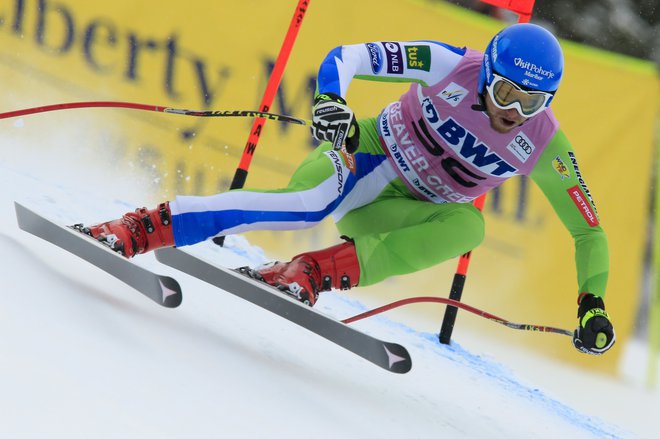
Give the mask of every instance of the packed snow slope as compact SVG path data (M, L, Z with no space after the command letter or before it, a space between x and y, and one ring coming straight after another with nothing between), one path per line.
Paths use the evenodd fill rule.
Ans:
M0 437L7 438L325 438L657 438L654 417L660 407L658 393L642 388L643 354L632 352L626 356L634 367L625 380L587 374L478 337L463 330L455 332L452 346L440 345L433 331L378 316L355 324L382 339L406 345L413 358L413 371L404 375L391 374L297 326L229 294L158 263L151 254L136 258L134 262L179 279L185 296L178 309L164 309L93 266L17 228L13 207L14 200L65 224L109 219L141 205L153 203L152 189L133 170L97 152L80 137L61 140L52 132L27 140L24 121L5 122L0 148L0 262L3 285L0 304ZM264 262L268 256L238 235L228 239L226 248L203 243L191 250L229 267ZM317 308L340 319L364 311L358 289L348 294L325 293ZM542 339L550 334L531 334Z

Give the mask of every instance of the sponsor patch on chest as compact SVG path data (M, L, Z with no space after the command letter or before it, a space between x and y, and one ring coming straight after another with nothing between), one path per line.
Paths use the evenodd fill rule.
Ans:
M517 134L511 142L507 145L507 149L515 155L522 163L526 162L535 150L535 146L531 140L522 131Z
M468 94L468 90L461 86L453 82L452 82L444 88L437 96L444 100L446 102L453 107L457 107Z

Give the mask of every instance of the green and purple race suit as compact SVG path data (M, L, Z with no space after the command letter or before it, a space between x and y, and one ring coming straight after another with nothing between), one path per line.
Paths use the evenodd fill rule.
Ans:
M360 146L353 155L333 150L327 142L318 147L302 162L286 188L271 190L238 190L207 197L178 196L171 204L176 246L193 244L214 236L239 233L252 230L291 230L312 227L331 214L340 233L354 239L361 268L360 285L374 284L388 277L418 271L463 254L480 244L484 234L484 219L470 201L516 175L527 175L539 186L574 239L579 291L604 296L609 268L607 238L600 225L591 195L580 173L574 152L549 108L504 135L492 129L487 115L478 108L477 82L483 55L479 52L430 41L379 42L339 47L330 52L320 66L317 93L333 93L344 97L353 78L412 83L408 92L385 108L377 118L360 119Z

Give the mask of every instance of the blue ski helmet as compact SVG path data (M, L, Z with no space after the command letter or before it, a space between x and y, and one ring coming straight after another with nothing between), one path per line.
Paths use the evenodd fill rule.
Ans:
M480 94L484 93L486 85L490 85L494 78L493 73L500 75L516 83L523 89L554 93L558 89L563 71L563 54L559 43L552 33L540 26L528 23L510 25L495 35L486 48L478 82L478 90Z

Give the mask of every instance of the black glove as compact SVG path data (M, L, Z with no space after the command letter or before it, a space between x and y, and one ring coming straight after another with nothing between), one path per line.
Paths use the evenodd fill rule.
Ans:
M338 95L331 93L319 94L315 99L312 111L313 115L311 131L313 136L320 141L328 141L332 142L334 150L339 150L345 142L347 152L352 154L358 149L359 143L359 127L355 118L353 111L346 105L346 101Z
M579 299L578 318L578 328L574 331L573 342L574 346L580 351L587 354L596 355L601 355L612 347L616 340L615 332L605 308L603 299L592 294L581 294Z

